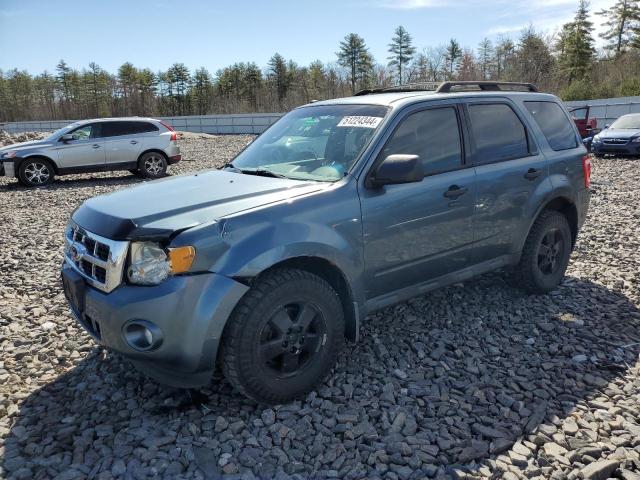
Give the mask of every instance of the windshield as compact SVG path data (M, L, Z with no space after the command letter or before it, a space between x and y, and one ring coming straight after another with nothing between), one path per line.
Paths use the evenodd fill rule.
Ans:
M312 106L296 109L286 115L259 137L234 159L230 167L241 170L245 173L260 173L302 180L335 181L343 177L356 161L372 137L387 112L388 107L371 105L330 105L326 106Z
M75 128L80 124L78 123L73 123L53 132L52 134L45 138L45 140L54 140L58 137Z
M610 128L621 129L640 129L640 115L627 115L622 117L621 117L612 124Z

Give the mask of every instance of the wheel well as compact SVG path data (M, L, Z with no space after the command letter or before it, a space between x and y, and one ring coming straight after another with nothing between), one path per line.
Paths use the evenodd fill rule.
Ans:
M356 341L358 337L358 318L354 307L353 296L349 283L341 270L334 264L325 259L314 257L307 256L303 257L297 257L285 260L273 265L259 274L258 277L266 272L281 268L294 268L307 271L316 275L327 281L336 292L340 299L344 314L345 322L345 337L349 340Z
M159 149L157 149L151 148L153 149L148 149L142 152L139 156L136 162L138 165L140 161L143 155L144 155L151 152L155 152L161 154L165 159L168 163L168 158L167 154L163 151Z
M553 210L562 213L567 219L571 230L572 240L572 246L575 246L578 230L578 216L577 209L574 203L563 197L557 197L546 204L543 210Z
M52 167L54 171L54 174L58 175L58 168L54 161L50 158L43 155L33 155L26 157L19 162L15 167L16 175L22 163L27 160L34 159L40 159L48 162Z

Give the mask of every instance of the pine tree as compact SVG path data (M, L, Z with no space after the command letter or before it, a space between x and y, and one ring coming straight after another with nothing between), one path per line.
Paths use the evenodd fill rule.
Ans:
M494 52L495 75L497 80L502 80L505 76L505 72L513 65L515 54L515 46L512 40L507 37L500 37L497 42Z
M398 26L394 32L394 35L391 42L388 46L390 55L387 59L389 60L388 66L397 68L397 83L402 85L403 79L403 70L410 62L416 50L412 43L412 37L403 26Z
M560 47L561 54L559 58L560 70L563 75L567 77L570 83L575 80L584 79L592 64L595 56L594 41L592 34L593 30L593 24L589 19L589 4L587 0L580 0L579 7L576 13L574 20L563 27L563 34L561 38L562 45Z
M357 84L360 83L362 84L371 70L373 61L368 49L363 38L353 32L344 37L344 40L340 42L339 50L336 54L338 58L338 64L348 69L349 73L349 78L351 85L351 92L355 94Z
M509 72L515 81L531 82L538 84L546 81L551 74L554 61L553 57L549 48L541 35L536 32L533 27L529 27L522 32L513 60L513 65Z
M494 53L494 48L492 43L490 39L485 37L480 43L478 49L477 60L478 64L481 74L483 80L487 80L491 78L493 71Z
M609 50L614 51L616 56L621 55L632 42L634 38L634 29L640 20L640 5L638 0L617 0L613 7L601 10L598 14L607 18L603 25L607 27L606 31L600 34L600 37L608 41L608 43L605 48Z
M279 110L283 110L283 103L289 88L289 77L287 73L287 65L285 59L277 52L269 61L268 65L269 71L269 76L276 89Z
M447 64L447 71L449 79L453 79L454 73L457 69L458 65L463 53L459 43L454 39L452 38L446 48L446 52L445 57Z

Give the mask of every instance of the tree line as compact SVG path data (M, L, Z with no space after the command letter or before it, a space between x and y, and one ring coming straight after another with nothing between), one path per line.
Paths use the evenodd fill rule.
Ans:
M524 29L516 39L502 34L496 39L483 38L475 48L464 47L454 37L444 44L418 49L411 35L403 26L396 27L388 47L388 57L382 62L375 59L363 38L355 33L348 33L338 45L335 62L325 63L318 60L303 66L276 53L263 68L252 62L240 62L211 73L204 67L191 71L182 63L175 63L165 71L156 72L125 63L113 74L93 62L81 70L71 69L63 59L58 63L54 73L44 72L35 76L19 70L0 71L0 121L67 119L130 115L153 116L197 115L257 112L281 112L311 101L350 95L361 89L385 87L408 83L454 80L504 80L536 83L541 90L555 93L568 100L640 95L640 0L617 0L611 8L590 13L588 0L580 0L574 18L557 32L540 32L531 27ZM601 35L605 43L600 52L595 49L595 22L606 27Z

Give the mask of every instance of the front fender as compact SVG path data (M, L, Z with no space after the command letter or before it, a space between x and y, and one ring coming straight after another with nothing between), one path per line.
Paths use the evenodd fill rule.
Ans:
M336 230L322 224L285 224L279 223L265 226L246 238L234 239L234 232L224 231L225 241L232 246L216 262L212 270L230 277L253 277L276 264L289 259L300 257L317 257L329 262L341 270L349 282L355 282L362 270L361 250L340 234Z

